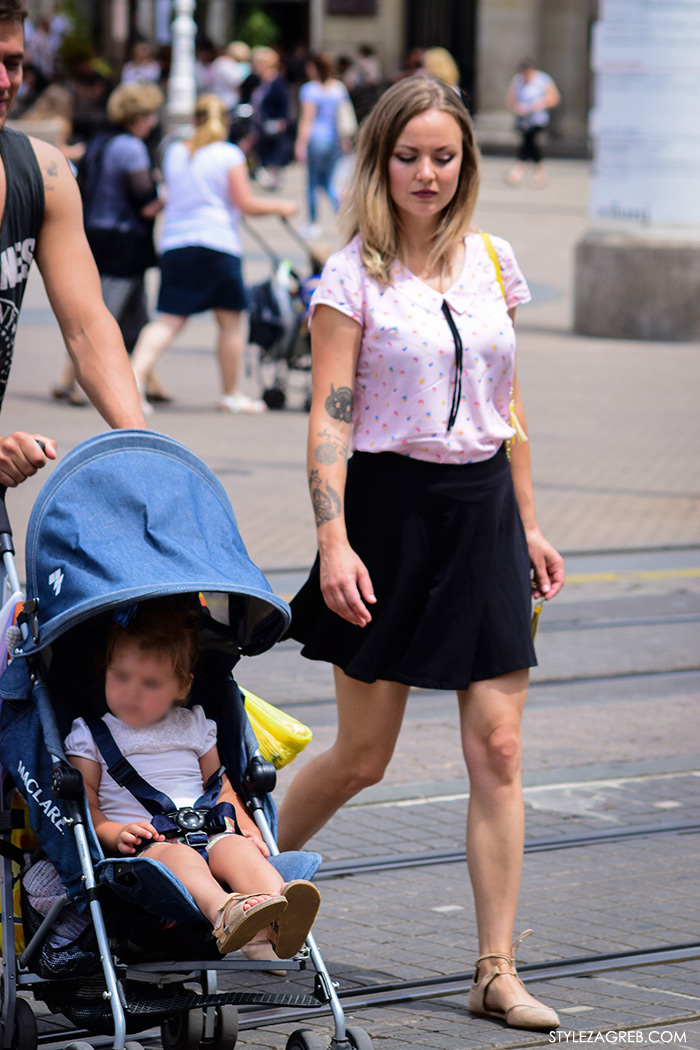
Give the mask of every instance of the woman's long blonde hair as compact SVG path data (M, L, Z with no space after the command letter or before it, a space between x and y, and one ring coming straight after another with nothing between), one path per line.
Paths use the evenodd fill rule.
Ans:
M361 257L368 275L387 285L391 266L401 255L402 235L399 214L389 192L389 162L400 134L411 119L431 109L447 113L455 119L462 133L463 156L456 193L439 217L428 263L444 268L448 267L454 242L464 236L470 224L478 193L480 158L471 120L464 104L451 87L429 75L401 80L382 95L360 128L355 169L341 217L344 232L348 240L359 233L362 241Z
M185 143L191 155L204 146L227 139L227 109L220 99L214 94L202 94L197 100L193 116L195 129L193 134Z

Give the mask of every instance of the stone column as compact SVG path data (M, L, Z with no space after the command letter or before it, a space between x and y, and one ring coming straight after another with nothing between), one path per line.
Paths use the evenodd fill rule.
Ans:
M595 149L589 212L595 224L577 247L574 330L580 334L617 338L681 341L700 339L700 130L699 107L700 4L695 0L603 0L600 20L594 28L593 67L595 74L595 101L590 126Z
M195 47L196 25L194 18L195 0L173 0L174 17L171 25L172 43L172 58L171 71L168 84L167 111L169 130L176 132L181 129L189 128L196 97L195 60Z

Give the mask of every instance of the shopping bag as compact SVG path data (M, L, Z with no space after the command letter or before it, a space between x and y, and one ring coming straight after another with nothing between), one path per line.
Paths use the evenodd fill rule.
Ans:
M247 715L259 744L261 754L278 769L289 763L310 741L313 735L311 729L291 716L241 687Z

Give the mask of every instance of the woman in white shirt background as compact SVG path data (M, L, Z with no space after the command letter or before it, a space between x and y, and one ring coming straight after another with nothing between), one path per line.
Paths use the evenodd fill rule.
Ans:
M470 226L479 185L479 156L468 111L451 87L433 77L403 79L382 96L360 129L356 166L344 216L349 243L328 259L312 302L313 401L309 421L308 471L317 526L318 556L309 578L292 602L291 636L304 643L303 656L333 663L339 724L333 747L309 761L293 779L280 809L280 845L298 849L356 792L381 780L395 746L411 686L457 691L463 749L470 782L466 853L476 909L479 957L468 1004L473 1013L499 1017L512 1027L552 1029L560 1023L555 1012L528 995L516 974L512 941L522 868L524 817L520 770L521 718L534 656L530 597L553 598L564 584L563 559L540 533L534 510L528 443L514 443L509 460L505 443L514 437L510 393L521 428L526 426L515 371L514 308L531 297L508 242L485 239Z
M517 163L505 178L509 185L516 186L522 181L528 161L532 161L534 165L533 181L536 185L544 186L547 180L541 148L537 138L550 122L549 110L560 104L560 94L551 76L537 69L532 61L526 60L521 65L519 72L512 78L506 97L506 104L515 116L516 129L522 137L517 156Z
M143 329L132 355L132 366L141 390L153 365L191 315L212 309L219 329L217 348L222 390L217 408L232 413L253 413L265 411L265 402L252 399L239 389L241 362L247 335L247 299L242 277L241 244L238 229L239 216L276 214L290 218L296 210L296 203L281 199L261 199L252 194L246 159L240 148L226 141L228 112L219 98L210 94L199 97L194 111L194 133L187 141L173 143L166 152L163 169L167 197L160 246L161 285L158 300L159 318Z

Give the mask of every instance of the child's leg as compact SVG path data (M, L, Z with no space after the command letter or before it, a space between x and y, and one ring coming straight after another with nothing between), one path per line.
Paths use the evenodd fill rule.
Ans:
M284 894L288 907L280 916L274 918L268 936L279 958L290 958L301 949L311 928L320 904L320 894L313 884L305 880L295 880L285 884L278 872L262 854L252 840L236 834L226 834L210 845L209 862L213 874L239 892L266 892L273 895Z
M217 880L206 861L197 850L183 844L163 842L155 844L148 849L148 857L160 861L177 877L191 894L201 911L215 925L221 905L228 892ZM278 875L272 887L272 880L258 891L257 887L252 890L252 883L248 882L246 891L258 894L243 903L244 912L259 903L279 894L283 883ZM270 867L262 856L258 854L265 865ZM230 886L233 890L239 887ZM274 876L278 874L272 869Z
M229 886L231 890L244 893L252 892L273 895L281 894L284 882L278 872L262 854L253 841L241 835L231 833L223 835L209 846L209 868L214 877Z

